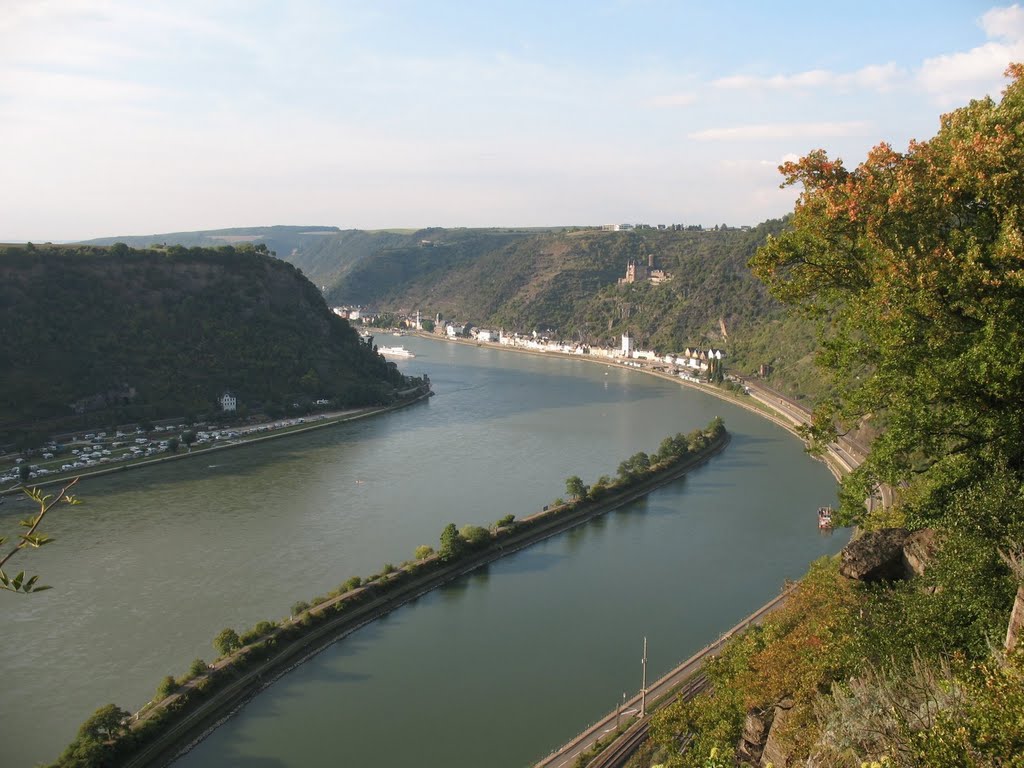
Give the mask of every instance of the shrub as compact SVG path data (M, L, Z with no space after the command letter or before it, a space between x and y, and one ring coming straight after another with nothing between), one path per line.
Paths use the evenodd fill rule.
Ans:
M179 689L179 683L171 676L167 674L161 681L157 688L157 699L163 699L169 696Z
M472 547L478 547L489 543L491 539L491 535L489 530L480 526L472 525L466 525L459 532L461 537Z
M291 615L294 616L301 614L310 608L309 602L301 601L301 600L294 603L291 607Z
M192 677L196 677L205 674L207 670L207 663L201 658L194 659L189 668L189 675Z
M414 557L418 560L422 560L427 558L434 554L434 548L428 545L420 545L415 549Z

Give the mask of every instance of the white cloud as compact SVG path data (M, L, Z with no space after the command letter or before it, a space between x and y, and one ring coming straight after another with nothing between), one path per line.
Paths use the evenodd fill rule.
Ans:
M1008 7L994 8L983 15L979 23L991 41L967 51L952 53L927 59L923 62L918 75L919 84L941 105L953 105L985 93L996 97L1005 85L1003 74L1009 63L1024 60L1024 9L1015 4Z
M763 89L788 90L818 88L840 88L845 89L860 88L884 91L890 89L904 77L905 73L893 63L881 65L870 65L850 73L837 73L823 69L808 70L790 75L775 75L767 77L744 75L736 75L720 78L712 82L713 86L725 89Z
M1006 39L1012 41L1019 41L1024 39L1024 10L1019 5L1015 5L1003 8L994 8L984 14L981 19L981 25L988 37L998 39Z
M690 133L689 138L700 141L745 141L767 139L810 139L842 137L863 135L869 132L871 128L870 124L862 121L843 122L782 123L764 124L755 124L722 128L713 128Z

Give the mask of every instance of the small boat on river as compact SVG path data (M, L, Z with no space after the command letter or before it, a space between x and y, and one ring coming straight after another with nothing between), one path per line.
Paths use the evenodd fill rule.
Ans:
M832 518L834 510L830 507L820 507L818 510L818 527L822 530L831 530L833 526Z

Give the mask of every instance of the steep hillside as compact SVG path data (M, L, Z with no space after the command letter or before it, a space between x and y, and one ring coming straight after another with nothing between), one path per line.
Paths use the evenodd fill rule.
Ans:
M813 367L814 327L800 318L785 318L780 306L751 274L746 264L768 236L783 231L783 221L770 221L750 230L642 230L611 232L583 229L536 233L502 233L491 230L441 230L418 233L417 245L378 252L353 266L327 293L330 302L368 304L391 311L434 313L479 325L522 331L539 330L586 342L615 345L623 332L632 334L640 345L671 353L691 344L710 344L727 347L733 369L750 372L763 363L774 366L773 381L782 388L814 395L822 384ZM659 284L643 281L619 285L630 260L645 266L651 261L670 278ZM430 246L420 245L420 239L430 239Z
M362 343L355 331L329 311L319 291L291 265L248 248L133 250L122 245L109 248L82 247L8 248L0 251L0 329L0 433L7 438L20 430L53 431L61 427L212 412L216 396L229 389L247 406L279 407L304 398L332 398L345 405L387 401L403 379L394 368Z

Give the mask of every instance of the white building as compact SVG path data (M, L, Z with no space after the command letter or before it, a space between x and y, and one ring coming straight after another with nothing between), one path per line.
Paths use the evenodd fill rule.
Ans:
M228 412L232 412L236 411L237 404L237 400L235 396L229 392L225 392L218 400L223 411Z
M633 338L627 334L623 334L622 338L621 355L628 358L633 356Z
M485 342L490 342L497 341L497 333L493 331L489 330L484 330L482 329L477 332L476 337L478 341Z

